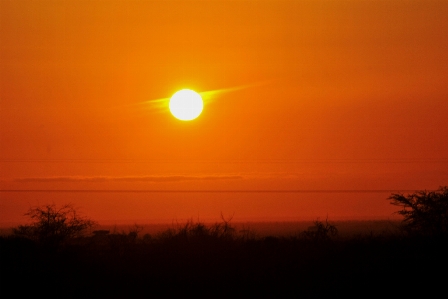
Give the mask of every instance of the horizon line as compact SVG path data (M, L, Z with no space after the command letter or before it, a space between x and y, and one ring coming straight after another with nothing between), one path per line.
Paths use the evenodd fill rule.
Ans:
M211 189L197 190L166 190L160 189L152 190L130 189L117 189L113 190L105 189L2 189L0 192L9 193L13 193L15 192L20 193L31 192L66 193L70 192L75 193L144 193L382 193L405 192L416 192L423 191L420 189L331 189L327 190L311 189L291 189L287 190L277 189L267 190L259 189L239 190L241 189L227 190L215 190ZM433 191L437 191L437 189L425 189L424 191L432 192Z

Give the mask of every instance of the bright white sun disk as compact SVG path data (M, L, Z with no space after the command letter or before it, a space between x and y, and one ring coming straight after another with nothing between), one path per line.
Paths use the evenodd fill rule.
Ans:
M192 120L198 117L201 113L203 109L203 102L201 97L199 94L192 90L187 89L183 89L175 93L171 98L169 104L169 108L174 117L180 120L187 121Z

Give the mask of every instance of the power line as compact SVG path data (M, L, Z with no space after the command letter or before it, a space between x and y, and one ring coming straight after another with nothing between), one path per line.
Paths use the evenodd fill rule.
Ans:
M214 190L210 189L202 190L150 190L128 189L130 190L122 189L111 190L103 189L5 189L0 191L4 193L391 193L412 192L416 192L420 190L402 189L355 189L333 190L326 190L306 189L302 190L298 189L284 190L266 190L260 189L240 190L236 189L224 190ZM428 191L437 191L435 190L425 190Z

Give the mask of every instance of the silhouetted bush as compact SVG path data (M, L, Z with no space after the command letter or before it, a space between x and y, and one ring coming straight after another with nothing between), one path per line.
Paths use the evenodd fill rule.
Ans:
M72 238L82 236L86 231L88 229L95 225L95 222L87 218L80 216L75 208L69 204L58 208L54 205L49 205L41 206L30 208L29 210L25 215L30 217L33 222L28 225L21 225L14 229L13 231L15 235L31 239L48 246L56 247L66 240Z
M326 218L325 225L323 222L319 221L318 220L314 221L314 225L308 228L306 231L302 232L301 236L307 239L317 242L328 241L332 238L337 236L338 234L338 230L335 225L330 224Z
M391 204L399 206L402 208L398 213L404 217L403 224L404 230L410 233L417 234L448 236L448 187L444 187L440 187L437 191L420 191L406 196L402 194L393 194L387 199L391 200Z

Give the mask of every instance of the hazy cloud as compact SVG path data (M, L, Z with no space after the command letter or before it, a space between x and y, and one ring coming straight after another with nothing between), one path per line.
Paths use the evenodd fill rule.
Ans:
M44 177L38 177L16 178L12 181L19 182L95 182L93 183L102 182L176 182L198 180L210 181L223 180L232 180L243 179L243 177L238 175L220 175L198 176L174 175L169 175L165 176L125 176L121 177L103 176L66 176Z

